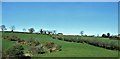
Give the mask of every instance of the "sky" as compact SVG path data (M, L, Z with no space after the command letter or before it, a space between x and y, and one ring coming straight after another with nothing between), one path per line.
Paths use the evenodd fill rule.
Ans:
M1 0L4 2L116 2L120 1L120 0Z
M2 5L2 24L6 25L6 26L10 31L10 27L14 25L16 27L16 31L24 31L21 29L26 28L26 30L30 28L34 28L35 30L35 32L37 32L42 28L44 30L56 30L58 34L60 32L64 34L74 35L72 34L79 35L80 35L80 31L84 31L84 34L91 35L100 35L104 33L110 33L114 35L118 34L118 3L116 2L3 2Z

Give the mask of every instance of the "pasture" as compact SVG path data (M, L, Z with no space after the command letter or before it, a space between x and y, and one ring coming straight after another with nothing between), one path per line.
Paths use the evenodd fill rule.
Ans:
M93 46L85 43L82 43L68 42L60 40L54 39L51 37L47 35L37 34L32 34L18 33L3 33L3 35L12 35L12 34L16 35L20 38L24 40L29 40L31 37L40 42L44 44L47 42L54 42L54 43L62 46L62 51L52 52L53 53L39 54L34 54L33 57L118 57L118 51L105 49L103 48ZM3 45L2 44L3 48L3 51L7 50L9 48L16 43L14 42L3 39L2 41ZM28 49L26 48L28 47L24 46L25 49Z

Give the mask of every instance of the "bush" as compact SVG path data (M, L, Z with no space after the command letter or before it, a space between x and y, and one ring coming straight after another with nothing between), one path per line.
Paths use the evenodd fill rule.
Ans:
M44 54L45 52L45 51L42 45L37 45L39 46L31 46L30 50L32 54Z
M45 46L46 47L49 49L53 47L54 45L54 43L52 42L48 42L50 43L46 43Z
M2 38L5 39L13 41L16 41L20 39L20 37L19 39L16 35L12 35L6 36L7 35L2 35Z
M40 44L40 42L35 39L31 38L29 39L28 39L27 43L31 46L36 46Z
M23 53L24 47L23 49L22 45L15 45L13 46L7 50L4 54L6 54L3 56L9 58L14 57L16 59L18 59L24 56L24 51Z
M8 39L10 37L6 35L2 35L3 40L4 39Z
M82 39L78 39L80 40L80 43L84 43L86 41Z
M65 39L59 37L56 39L63 40Z
M57 51L61 51L62 49L61 48L62 46L55 44L52 42L48 42L50 43L46 43L45 46L49 51L50 52Z
M11 35L10 38L11 41L17 41L18 39L19 38L15 35Z

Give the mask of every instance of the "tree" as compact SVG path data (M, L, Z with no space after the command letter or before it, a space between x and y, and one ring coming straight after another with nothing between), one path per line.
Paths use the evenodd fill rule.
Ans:
M47 31L49 36L51 34L53 33L51 31Z
M1 25L0 27L3 33L4 30L8 30L7 29L5 25Z
M82 37L84 33L84 32L85 31L81 31L80 33Z
M44 30L42 34L47 34L45 30Z
M53 33L56 34L56 30L53 30Z
M110 33L107 33L107 37L109 38L110 37Z
M1 25L0 27L2 31L7 30L6 26L5 25Z
M99 34L97 34L97 37L99 37Z
M101 36L105 38L106 36L106 34L101 34L103 35Z
M44 34L48 34L46 32L46 30Z
M43 30L41 28L40 33L41 34L43 34Z
M23 32L27 31L25 30L27 29L23 28Z
M28 29L29 32L32 33L35 31L34 28L32 28Z
M11 31L12 33L15 29L15 26L11 26Z

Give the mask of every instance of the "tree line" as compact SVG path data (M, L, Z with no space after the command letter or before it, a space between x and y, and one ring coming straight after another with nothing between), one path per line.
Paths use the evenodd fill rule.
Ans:
M40 29L39 33L42 34L56 34L56 30L51 31ZM111 37L110 33L106 33L108 34L102 34L102 37L107 38L111 38L112 36ZM6 26L5 25L1 25L0 27L3 33L5 30L7 30ZM28 29L29 33L34 33L35 31L35 29L34 28L30 28ZM13 31L14 33L15 27L15 26L11 26L10 28L12 33ZM88 35L83 35L84 33L84 31L80 31L81 36L86 36ZM26 32L26 30L27 29L23 28L23 32ZM92 38L94 36L93 34ZM96 36L99 37L99 36L100 35ZM118 35L120 35L119 33Z
M56 30L51 31L40 29L39 33L42 34L56 34ZM7 30L6 26L5 25L1 25L0 27L3 33L5 30ZM35 29L34 28L30 28L28 29L29 33L34 33L35 31ZM11 26L10 28L12 33L13 31L14 33L15 27L15 26ZM23 32L26 32L26 30L27 29L23 28Z

